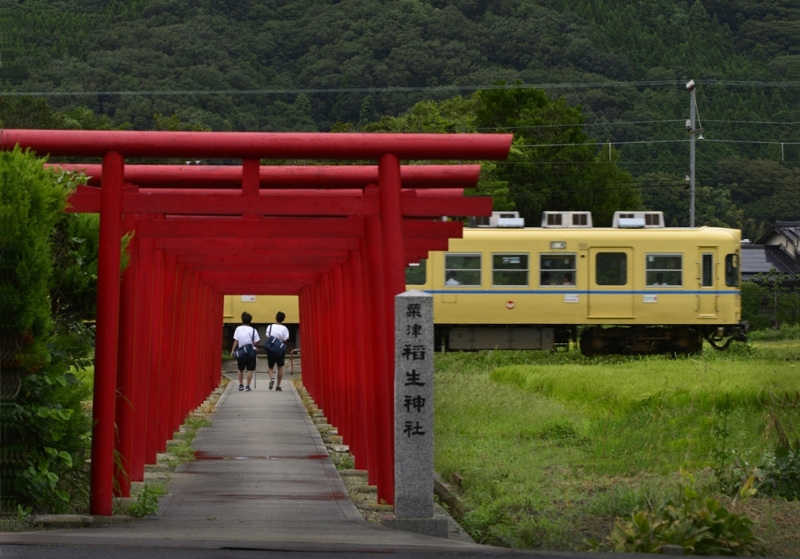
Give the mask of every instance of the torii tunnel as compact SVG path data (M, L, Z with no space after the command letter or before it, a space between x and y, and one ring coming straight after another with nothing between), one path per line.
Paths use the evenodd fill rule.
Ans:
M130 495L130 482L143 480L145 464L153 464L184 419L219 385L224 294L246 293L298 295L303 333L303 384L350 447L358 469L366 469L380 499L394 503L394 431L393 427L394 297L405 290L405 267L435 250L447 250L448 239L462 236L462 223L442 220L442 216L491 215L491 198L463 197L463 189L477 185L479 165L401 165L399 160L505 160L513 136L502 134L245 133L23 130L0 130L0 149L28 148L43 156L102 157L102 164L58 165L68 169L82 169L93 178L69 197L69 212L100 212L100 223L90 505L92 515L111 515L113 494ZM131 158L153 160L168 158L242 160L241 166L125 165ZM295 166L261 166L262 159L293 160L377 161L377 165ZM121 236L131 232L130 263L121 275Z

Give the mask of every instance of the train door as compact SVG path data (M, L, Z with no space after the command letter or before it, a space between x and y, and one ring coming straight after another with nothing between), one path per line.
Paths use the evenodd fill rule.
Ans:
M589 272L588 317L593 318L633 318L634 299L633 290L633 248L610 247L606 248L590 248L589 255Z
M717 272L717 251L716 247L700 247L698 253L698 271L697 280L698 282L697 307L698 318L713 318L717 317Z

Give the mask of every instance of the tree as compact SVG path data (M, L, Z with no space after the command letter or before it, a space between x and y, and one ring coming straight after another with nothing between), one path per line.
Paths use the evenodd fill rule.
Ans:
M22 96L18 97L0 97L0 128L31 129L60 129L64 118L52 109L45 99L39 97Z
M400 117L384 116L377 122L364 125L363 130L369 132L408 132L443 133L458 132L463 133L476 132L475 96L468 98L458 96L441 102L431 101L421 101ZM509 196L508 183L497 176L497 162L481 162L481 174L477 187L474 191L468 191L467 195L492 197L494 211L514 210L514 203Z
M540 89L516 87L507 89L479 90L469 98L457 97L440 102L426 101L419 102L401 117L384 117L377 122L364 127L365 131L415 132L511 132L515 136L508 162L483 163L481 180L476 194L493 196L495 210L517 209L529 224L537 224L544 210L592 210L596 223L610 225L614 211L639 208L640 203L630 175L617 167L618 154L614 149L596 154L582 128L583 120L580 107L568 107L564 99L552 100Z
M771 326L775 329L779 329L783 323L793 324L798 322L800 315L800 299L796 290L791 287L792 283L788 274L780 272L773 268L765 274L758 274L754 281L761 286L764 297L762 301L771 318Z
M0 343L2 347L2 405L0 409L0 427L3 433L0 451L0 475L3 487L3 509L9 506L37 507L41 511L65 512L74 509L73 497L87 498L85 443L91 423L79 404L85 392L69 369L76 363L65 356L61 340L53 335L50 307L50 290L53 267L52 252L52 234L63 212L67 193L76 184L70 175L44 168L44 160L16 148L11 151L0 151L0 317Z
M508 182L510 195L516 208L528 223L537 223L543 211L591 210L595 224L610 226L614 211L636 209L640 206L639 195L633 187L631 174L616 166L620 155L613 149L597 152L583 128L583 118L580 107L569 107L563 98L552 100L542 90L530 88L516 88L483 90L476 92L476 128L514 133L514 141L508 162L498 164L497 179Z

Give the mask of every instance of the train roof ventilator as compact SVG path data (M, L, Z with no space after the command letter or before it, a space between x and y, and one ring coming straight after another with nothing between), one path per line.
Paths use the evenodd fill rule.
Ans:
M612 228L664 228L663 212L659 211L651 211L645 212L641 211L633 212L626 212L618 211L614 213Z
M473 217L470 221L470 227L505 228L525 228L525 223L524 218L520 217L518 211L493 211L491 217Z
M542 213L542 220L541 227L546 228L593 228L591 211L546 211Z

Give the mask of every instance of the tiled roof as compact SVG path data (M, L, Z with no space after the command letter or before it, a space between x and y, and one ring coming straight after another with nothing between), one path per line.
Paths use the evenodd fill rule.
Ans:
M756 240L755 244L763 244L773 235L777 233L783 235L788 239L796 246L800 246L800 221L776 221L775 223L766 233Z
M774 268L779 272L788 274L792 280L800 278L800 262L795 261L785 250L781 245L767 245L751 243L742 243L741 260L742 279L747 280L759 273L765 273Z

